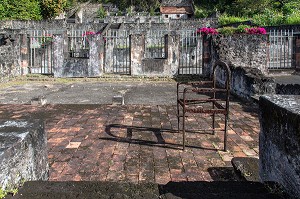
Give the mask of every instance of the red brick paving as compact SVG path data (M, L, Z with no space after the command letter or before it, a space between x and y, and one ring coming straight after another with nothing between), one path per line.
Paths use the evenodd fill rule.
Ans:
M253 105L247 105L232 101L228 137L228 151L224 152L216 149L224 147L222 142L223 136L221 132L214 135L205 134L187 133L187 151L181 151L182 135L177 133L176 106L159 106L135 105L121 106L99 105L49 105L42 107L27 105L0 105L1 119L12 118L16 119L27 118L45 119L45 129L48 134L48 144L50 172L50 181L78 181L82 180L89 181L127 181L136 183L143 182L153 182L164 184L170 181L212 181L213 179L208 170L209 168L230 166L230 160L234 157L258 157L258 142L259 122L257 116L257 107ZM194 114L187 122L187 126L194 127L200 124L208 126L208 117L202 117Z

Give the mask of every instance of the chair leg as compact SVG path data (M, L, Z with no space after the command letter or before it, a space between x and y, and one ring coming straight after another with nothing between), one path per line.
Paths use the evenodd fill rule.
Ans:
M227 135L228 121L228 114L226 114L225 117L225 121L224 136L224 150L226 153L227 149Z
M215 113L213 113L212 118L212 129L213 127L212 135L215 135Z
M185 110L183 110L183 122L182 126L183 134L183 150L185 150Z
M178 126L177 124L178 129L178 133L180 133L180 114L179 105L177 101L177 116Z

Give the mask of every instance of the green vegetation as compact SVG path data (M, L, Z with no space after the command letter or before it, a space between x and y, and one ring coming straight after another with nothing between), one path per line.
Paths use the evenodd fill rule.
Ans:
M10 193L14 195L18 192L18 189L6 190L0 189L0 199L4 198L6 195Z
M237 27L227 27L219 28L217 29L218 33L225 35L240 34L247 33L247 29L250 29L251 27L247 25L240 25Z
M101 20L102 19L106 17L106 11L105 10L101 5L98 11L98 16Z
M288 25L299 24L300 20L300 0L235 0L218 0L214 1L206 0L195 0L196 13L196 17L208 17L211 13L216 12L220 13L219 24L223 25L251 20L254 23L260 26L280 25L284 24Z
M36 0L0 0L0 19L12 19L29 20L31 19L38 20L42 19L41 11L40 9L39 2Z
M221 15L218 20L220 26L222 26L228 24L243 22L248 20L248 18L247 17L243 17L229 16L229 15L225 13L226 14Z
M219 13L219 24L223 25L251 20L255 24L259 26L278 25L286 24L287 25L300 24L300 0L221 0L194 0L195 6L195 18L201 18L208 17L215 13ZM0 0L0 20L7 19L22 19L27 20L31 19L36 20L53 18L62 12L70 9L78 3L86 2L89 0ZM119 10L119 14L127 13L132 14L135 12L149 12L151 15L155 15L159 10L161 0L99 0L92 0L93 2L104 3L111 3L118 6ZM106 14L103 8L101 7L98 13L99 17L103 18Z

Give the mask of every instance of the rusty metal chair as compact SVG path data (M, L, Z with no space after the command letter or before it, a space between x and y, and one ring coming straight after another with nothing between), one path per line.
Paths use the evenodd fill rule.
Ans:
M186 82L177 83L177 107L178 129L179 134L180 132L180 118L183 118L182 124L183 140L183 150L185 150L186 140L186 123L187 113L200 114L206 114L211 115L212 119L212 124L210 128L206 129L201 128L200 131L212 131L212 135L217 131L224 131L224 152L227 148L227 132L229 109L230 80L231 74L229 67L226 63L221 61L217 61L213 66L212 79L208 81ZM224 128L216 128L216 121L215 117L220 114L225 116L224 123L225 123ZM216 78L217 68L220 68L219 72L223 72L224 76L223 75L224 80L221 84L222 86L217 87L217 82Z

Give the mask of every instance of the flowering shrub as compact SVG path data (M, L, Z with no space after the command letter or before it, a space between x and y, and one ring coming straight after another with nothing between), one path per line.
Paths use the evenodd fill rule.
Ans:
M198 33L196 34L207 35L223 34L226 35L239 34L243 33L250 34L267 34L266 30L264 28L260 27L252 27L252 28L246 25L241 25L236 28L237 27L225 27L217 29L205 27L201 28L198 28L196 32Z
M102 33L100 32L87 31L81 36L84 37L85 37L89 35L97 35ZM105 37L104 39L103 37L104 43L106 41ZM85 39L88 41L88 38Z
M254 27L252 28L247 28L245 29L247 34L266 34L267 33L265 29L265 28L258 27Z
M82 36L94 35L101 34L101 32L100 32L86 31Z
M204 28L198 28L196 32L198 33L196 34L208 35L209 34L213 35L218 34L218 31L214 28L206 27L202 27Z

